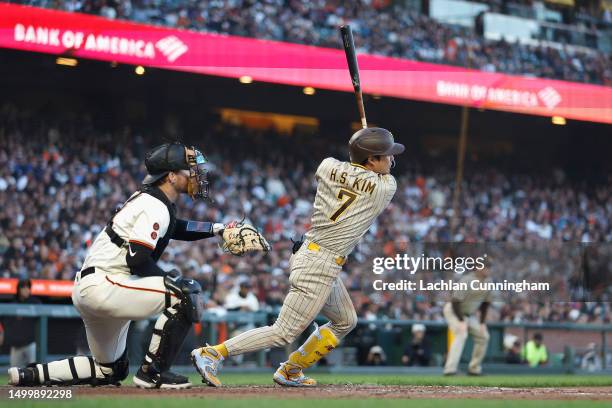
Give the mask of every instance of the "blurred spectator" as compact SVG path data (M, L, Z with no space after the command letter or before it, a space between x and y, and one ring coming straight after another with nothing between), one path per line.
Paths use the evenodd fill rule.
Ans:
M504 346L506 350L505 361L508 364L522 364L523 362L521 356L521 343L517 336L511 335L507 335L504 339Z
M269 0L259 1L244 0L200 2L183 0L165 1L122 0L110 1L86 0L77 2L65 0L17 0L18 3L102 15L108 18L121 18L143 23L157 24L202 31L337 48L341 47L337 32L337 26L348 23L353 27L356 45L359 52L438 63L471 67L479 70L611 85L612 79L611 56L596 49L580 50L565 46L557 48L508 42L503 39L496 41L486 39L466 27L442 23L401 2L376 3L369 0L355 0L313 1L306 2ZM589 19L604 21L604 16Z
M25 366L36 361L36 349L35 326L37 319L17 316L13 317L4 317L3 321L5 342L10 346L10 362L11 366ZM39 298L31 296L31 280L27 278L23 278L18 281L16 295L13 302L23 304L41 304Z
M560 170L537 169L526 174L497 163L484 163L466 172L459 205L462 211L454 237L450 230L455 172L424 156L398 162L395 172L399 186L391 206L385 210L350 257L342 275L360 317L368 319L388 318L442 321L445 292L421 292L407 297L403 292L383 294L372 289L371 257L398 253L440 255L445 242L462 242L468 248L476 243L487 243L487 253L497 259L490 276L495 280L545 280L551 282L556 298L534 302L527 292L504 297L490 306L490 320L515 323L546 322L610 323L610 263L612 259L612 175L602 175L602 181L574 179ZM88 245L106 223L109 215L139 184L143 176L142 153L158 142L152 129L142 128L142 135L128 128L112 131L99 129L100 112L84 111L77 120L69 115L51 115L6 103L0 109L0 277L11 278L25 276L38 279L72 279L81 265ZM211 307L226 304L228 295L240 301L239 284L247 275L257 284L247 297L269 310L279 306L286 295L291 244L289 238L302 234L309 228L312 198L316 187L313 174L320 159L330 156L346 158L345 145L326 142L326 134L314 138L298 134L286 136L217 122L198 137L211 161L211 191L215 202L192 202L189 198L176 203L187 218L227 221L246 215L247 220L263 230L275 249L267 255L238 258L226 255L215 245L207 242L189 246L173 241L158 264L165 270L176 268L201 283ZM603 289L597 295L587 293L580 278L585 262L590 272L589 282ZM403 279L402 271L391 270L384 274L388 281ZM586 297L591 295L590 302L555 302ZM425 280L438 277L434 272L418 275ZM373 342L359 352L364 361ZM584 247L580 242L597 244ZM280 201L279 194L290 199Z
M386 359L387 361L386 355L384 351L381 346L375 345L370 348L366 361L366 365L373 366L382 366L386 365Z
M229 311L234 311L255 312L259 310L259 302L256 297L251 291L251 284L247 280L240 283L238 288L228 294L225 300L225 308Z
M522 351L522 358L528 363L530 367L536 367L544 365L548 363L548 355L546 346L543 343L543 337L541 333L537 332L533 336L532 340L528 341Z
M596 344L592 342L593 343L589 343L588 348L582 357L580 367L582 369L590 372L599 371L602 369L602 360Z
M431 346L429 340L425 337L426 327L422 324L414 324L412 327L412 335L413 335L411 343L406 348L402 357L402 364L409 366L429 366L431 357Z
M259 302L257 298L251 290L251 283L247 280L243 280L238 287L231 291L226 297L224 306L227 311L258 312L259 308ZM248 330L255 328L254 324L238 324L229 326L230 337L234 337ZM231 356L232 362L238 365L243 363L245 355Z

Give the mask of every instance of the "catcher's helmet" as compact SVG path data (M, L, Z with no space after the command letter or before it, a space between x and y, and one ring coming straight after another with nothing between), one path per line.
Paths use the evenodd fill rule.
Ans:
M156 147L147 153L145 160L145 164L148 173L142 183L146 185L154 183L172 171L185 170L189 170L189 164L187 163L186 152L186 146L183 144L174 142L176 143L167 143Z
M188 194L195 198L208 198L207 166L208 161L202 153L193 146L189 148L194 152L187 155L187 146L178 142L174 142L161 145L154 148L146 155L145 164L148 173L141 184L148 185L152 184L161 179L171 171L189 170L190 176L196 178L198 190L193 192L191 183L190 182Z
M395 143L392 133L385 129L376 127L372 127L359 130L354 134L349 141L349 153L351 162L356 163L363 163L369 156L382 155L395 155L400 154L405 150L405 146L399 143Z

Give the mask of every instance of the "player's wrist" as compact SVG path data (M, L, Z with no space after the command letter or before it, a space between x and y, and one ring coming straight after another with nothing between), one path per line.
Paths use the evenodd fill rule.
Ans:
M213 234L217 235L221 235L226 227L223 223L214 223L212 228L213 232Z

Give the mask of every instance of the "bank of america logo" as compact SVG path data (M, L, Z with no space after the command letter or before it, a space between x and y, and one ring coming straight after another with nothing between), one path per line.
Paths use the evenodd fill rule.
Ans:
M158 50L166 57L169 62L173 62L186 52L188 51L188 46L175 36L168 36L158 40L155 46Z
M538 92L538 96L546 107L550 110L554 109L562 100L561 96L554 88L550 87L546 87Z

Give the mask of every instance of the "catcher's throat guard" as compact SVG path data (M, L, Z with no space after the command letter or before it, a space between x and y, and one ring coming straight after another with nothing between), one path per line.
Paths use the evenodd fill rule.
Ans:
M195 154L188 154L187 161L189 165L190 178L190 182L188 185L188 194L194 199L205 199L209 198L209 185L207 177L208 172L207 167L208 160L201 151L192 146L191 149Z

